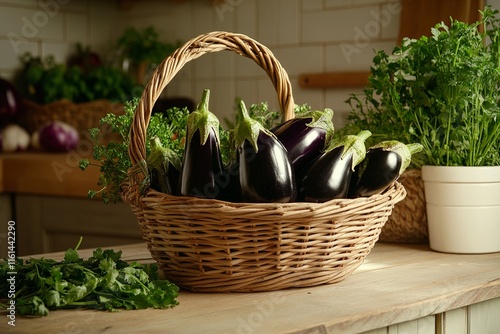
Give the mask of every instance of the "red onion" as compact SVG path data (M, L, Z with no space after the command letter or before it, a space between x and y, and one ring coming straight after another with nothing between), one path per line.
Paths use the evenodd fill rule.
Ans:
M52 121L45 124L40 128L39 133L39 141L41 148L47 151L52 152L67 152L74 149L78 146L79 140L79 136L78 132L75 128L68 124L60 121Z

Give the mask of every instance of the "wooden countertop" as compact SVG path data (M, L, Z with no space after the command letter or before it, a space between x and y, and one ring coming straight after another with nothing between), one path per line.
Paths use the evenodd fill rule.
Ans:
M111 313L100 311L74 310L53 311L45 318L16 317L16 328L8 328L6 332L25 333L57 333L61 332L106 333L270 333L304 334L309 333L358 333L439 313L495 298L500 297L500 253L477 255L457 255L434 252L424 245L404 245L377 243L362 265L350 276L343 281L332 285L259 293L206 294L181 291L178 299L180 304L173 309L161 310L152 309ZM112 248L122 250L125 260L152 261L144 244ZM45 258L62 258L62 253L44 254ZM81 250L80 255L86 258L92 252ZM0 328L5 328L7 320L3 317Z
M59 196L86 197L88 190L93 189L98 190L97 182L99 175L99 168L95 167L89 167L86 171L82 171L79 167L79 161L86 157L83 152L74 151L69 153L61 153L55 154L35 152L0 154L0 193L15 193L49 195Z

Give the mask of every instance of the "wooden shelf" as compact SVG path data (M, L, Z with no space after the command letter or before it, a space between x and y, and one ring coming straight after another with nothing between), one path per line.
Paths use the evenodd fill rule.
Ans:
M401 4L402 8L400 18L400 28L397 40L398 43L402 41L404 37L419 38L424 35L429 35L433 26L442 21L449 25L450 17L456 20L472 23L480 19L480 15L479 10L484 10L484 0L442 0L438 1L432 0L402 0ZM337 72L313 73L306 73L299 76L299 86L303 88L339 88L362 87L366 86L370 72L368 71L341 71Z
M22 153L0 154L0 193L30 194L64 196L81 197L87 198L87 192L91 189L98 189L97 183L100 172L98 167L89 167L85 172L81 171L78 164L83 157L75 152L69 153L54 154L34 152Z
M300 75L299 79L299 83L300 87L305 88L337 88L360 87L364 87L368 82L368 78L371 72L362 71L357 72L339 72L317 73L308 73Z

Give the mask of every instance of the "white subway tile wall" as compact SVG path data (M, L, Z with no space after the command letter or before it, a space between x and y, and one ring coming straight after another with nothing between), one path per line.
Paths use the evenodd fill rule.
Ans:
M22 66L20 58L27 50L36 56L42 56L53 55L58 62L64 62L70 53L74 52L76 44L90 45L101 52L108 52L111 48L110 42L115 35L118 19L117 5L114 1L82 0L13 0L0 2L0 76L11 79Z
M244 33L269 47L286 69L292 83L295 102L299 104L306 103L315 108L330 107L335 111L335 127L341 127L350 108L345 102L350 93L359 93L361 88L323 89L302 89L298 83L299 74L313 72L356 70L369 70L375 50L382 49L389 51L395 46L399 28L399 0L228 0L214 6L210 0L162 1L155 0L129 1L131 8L122 8L119 0L1 0L0 5L0 76L10 79L21 66L18 56L27 51L39 56L54 55L58 61L64 61L73 50L77 42L90 46L103 55L111 55L114 43L125 27L130 26L141 28L151 25L156 27L164 41L184 41L208 31L223 30ZM168 96L188 96L198 101L204 88L212 89L211 108L221 119L234 119L235 98L243 98L247 105L267 100L272 108L277 108L276 94L264 72L250 60L225 52L204 56L186 65L163 92ZM500 0L488 0L494 8L500 8Z

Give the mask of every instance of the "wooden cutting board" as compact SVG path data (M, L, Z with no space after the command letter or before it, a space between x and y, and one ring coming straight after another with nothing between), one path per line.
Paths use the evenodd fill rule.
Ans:
M451 17L456 20L472 23L480 19L480 15L479 10L484 9L484 0L401 0L400 28L397 41L401 42L404 37L419 38L424 35L429 35L433 26L442 21L448 25ZM303 88L332 88L363 87L368 83L369 71L357 71L355 72L338 72L316 73L306 73L299 76L299 86Z

